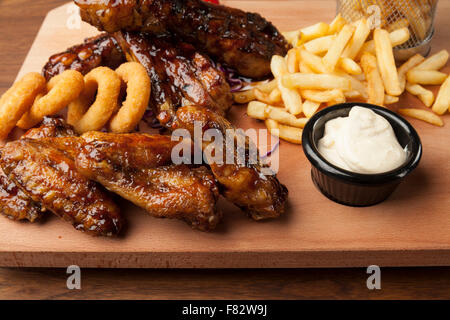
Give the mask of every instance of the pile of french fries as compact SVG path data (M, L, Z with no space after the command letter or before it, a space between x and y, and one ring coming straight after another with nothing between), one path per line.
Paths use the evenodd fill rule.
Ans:
M450 106L450 81L448 75L439 71L447 62L449 55L447 51L443 50L427 58L417 54L397 68L392 48L408 41L410 34L406 27L389 32L380 28L372 30L368 20L363 18L353 23L348 23L339 15L329 24L322 22L294 31L283 33L292 46L285 57L273 56L271 62L271 69L274 79L268 82L256 83L248 90L234 93L235 103L248 103L247 114L253 118L263 120L271 133L289 142L301 144L302 130L309 118L322 106L327 106L348 101L366 102L384 106L398 102L400 96L405 90L416 96L428 107L432 106L432 111L408 108L398 109L399 113L429 122L442 127L443 121L437 114L442 115ZM432 92L421 85L441 85L436 100Z

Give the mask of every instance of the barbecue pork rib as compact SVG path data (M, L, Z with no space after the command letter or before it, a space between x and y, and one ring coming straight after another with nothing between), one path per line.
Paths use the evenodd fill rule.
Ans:
M97 36L85 39L84 43L72 47L63 52L52 55L43 68L42 73L47 80L59 74L68 69L76 70L80 72L84 75L93 69L100 66L104 66L115 69L125 61L125 57L115 39L105 32Z
M232 96L225 75L214 64L210 58L200 53L191 45L183 42L177 41L171 37L155 37L139 33L117 32L114 36L105 34L92 38L86 39L84 44L72 47L64 52L52 56L43 68L42 73L48 79L68 69L77 70L84 74L99 66L106 66L112 68L116 68L120 62L129 61L135 61L141 63L146 69L151 79L152 87L150 104L154 111L164 111L164 119L168 122L175 113L178 107L188 104L195 104L212 109L223 115L232 105Z
M116 32L114 36L128 60L141 63L146 69L151 79L152 88L151 99L151 105L158 116L158 120L165 127L172 121L178 107L194 104L213 110L223 116L233 103L229 86L223 73L217 69L209 58L197 52L193 46L182 42L177 42L173 37L155 37L147 34L127 32Z
M111 236L119 233L122 225L122 220L119 209L100 186L84 177L77 171L73 160L63 152L44 142L45 138L40 140L22 139L7 143L3 149L0 164L7 177L17 185L31 199L70 223L77 229L95 235Z
M111 33L119 31L134 31L151 33L155 35L170 34L192 44L212 57L237 70L241 75L255 78L259 78L270 75L270 60L273 55L286 55L289 45L281 34L273 25L258 14L245 12L241 10L196 0L73 0L79 6L82 19L101 30Z

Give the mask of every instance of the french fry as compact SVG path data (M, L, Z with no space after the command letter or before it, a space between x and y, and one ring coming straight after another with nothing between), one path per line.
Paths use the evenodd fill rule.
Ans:
M338 67L350 74L355 75L361 74L362 72L362 70L360 66L353 60L349 58L345 57L341 57L338 62Z
M408 28L404 28L393 31L389 34L389 38L392 47L405 43L409 39L410 35ZM367 53L375 54L375 45L374 40L370 40L365 43L361 49L355 60L359 61L361 57L364 52L369 52Z
M263 92L260 90L256 88L252 90L254 90L254 94L257 100L264 103L268 104L272 104L273 102L270 98L270 94Z
M314 54L319 54L328 51L332 44L336 38L336 35L328 35L326 36L314 39L305 43L304 48L308 51Z
M445 113L446 109L450 111L450 77L447 77L446 81L444 82L440 88L435 101L434 105L432 106L432 110L436 113L441 115Z
M253 88L249 90L243 91L233 93L233 98L234 102L240 104L244 104L256 99Z
M303 128L308 120L308 118L298 118L286 111L280 108L275 107L258 101L253 101L248 104L247 111L248 116L256 119L263 120L269 119L274 120L278 123L298 128Z
M273 55L271 62L271 69L274 76L277 81L278 89L280 90L282 99L287 110L294 115L296 115L302 112L302 102L300 94L295 90L288 88L283 85L282 80L283 75L288 74L287 66L285 60L281 56Z
M287 87L291 88L312 89L334 89L351 90L351 84L350 80L345 78L334 75L326 74L308 74L297 73L293 74L288 74L283 76L282 83Z
M329 29L329 25L323 22L318 23L305 28L300 29L300 37L299 41L297 45L305 43L313 39L314 39L327 35Z
M420 70L439 70L446 65L447 62L449 57L449 54L447 50L442 50L437 53L431 56L426 59L421 63L415 67L415 69Z
M300 37L300 30L296 30L294 31L282 32L282 34L289 43L294 47L296 47L299 39Z
M351 90L347 91L344 91L344 95L346 99L354 100L357 99L363 98L361 93L359 91L355 90Z
M354 33L352 37L348 43L347 46L343 52L342 56L347 58L354 59L360 50L370 33L370 27L366 19L362 17L356 24L356 28Z
M276 121L279 123L299 128L303 128L308 120L308 118L299 118L280 108L275 107L268 105L265 109L265 115L266 119L271 119Z
M341 15L342 14L338 13L329 26L328 33L330 35L335 34L341 31L341 30L347 22Z
M275 132L279 130L279 125L277 121L271 119L267 119L266 121L265 119L265 124L271 134L276 136L279 137L279 132Z
M404 92L406 84L406 73L426 59L422 56L423 55L417 54L410 58L398 68L398 74L401 91Z
M378 67L383 81L386 92L390 95L397 96L402 93L400 85L391 43L389 39L389 35L387 31L382 29L374 29L374 39L377 59L378 63Z
M338 75L339 75L346 78L350 80L352 90L354 90L358 91L361 96L364 100L368 100L368 94L367 89L365 84L364 84L360 81L354 76L349 75L343 72L338 73Z
M407 108L403 109L397 109L400 114L424 121L437 126L443 126L444 124L441 118L437 115L432 112L426 110L418 109Z
M406 90L410 93L418 97L425 105L425 106L429 107L433 104L434 100L434 95L432 91L426 89L420 85L416 84L414 84L406 83Z
M389 32L395 31L395 30L403 28L407 28L409 25L409 23L407 19L405 18L401 18L391 23L386 26L386 30Z
M299 64L297 56L298 52L299 51L294 48L293 48L288 51L286 60L287 66L289 73L294 73L299 71Z
M357 75L353 75L353 77L359 81L366 81L366 78L364 73Z
M320 107L320 103L309 100L305 100L303 103L303 112L306 117L306 118L310 118L319 108Z
M408 82L413 83L425 85L440 85L446 80L447 76L446 74L438 71L432 70L418 70L414 68L407 72L406 77Z
M277 86L276 80L270 80L272 81L264 82L260 83L254 86L254 88L256 88L263 92L269 93L274 90Z
M387 105L396 103L400 100L399 99L397 96L393 96L385 94L384 100L384 104Z
M305 89L301 90L301 94L305 99L320 103L324 102L335 101L341 103L345 102L345 97L342 90L336 89L326 90L320 91L322 90Z
M266 119L265 123L268 129L271 134L277 136L282 139L292 143L299 144L301 144L302 140L302 129L288 126L280 124L276 121L271 119Z
M281 102L282 102L281 93L279 89L277 88L275 88L270 94L269 96L272 103L277 104Z
M267 105L267 104L257 101L252 101L248 103L247 110L247 115L253 118L261 120L265 120L266 118L265 113L265 109Z
M383 105L384 101L384 89L383 82L377 67L377 62L376 57L366 51L361 58L361 65L367 79L368 95L368 102L374 104L379 105Z
M239 104L244 104L256 99L256 97L254 93L254 88L258 89L263 92L269 93L277 87L276 80L272 80L268 82L264 82L256 85L251 89L243 91L241 91L233 93L233 101Z
M300 56L300 60L304 62L310 69L316 73L327 73L321 58L318 56L311 53L306 50L300 48L299 52Z
M315 72L307 65L305 61L301 60L299 64L299 71L302 73L309 73L311 74Z
M322 59L325 69L329 72L333 72L339 59L340 58L345 47L354 33L355 27L349 25L345 25L339 33L332 45L328 51Z

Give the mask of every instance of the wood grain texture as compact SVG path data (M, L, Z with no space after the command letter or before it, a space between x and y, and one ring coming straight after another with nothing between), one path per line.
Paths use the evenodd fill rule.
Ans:
M3 268L0 272L0 299L243 299L418 299L450 299L450 268L390 268L381 270L381 290L368 290L366 285L367 275L364 269L309 269L299 270L291 269L241 270L190 270L96 269L81 269L81 290L67 290L66 285L67 276L64 269L28 268L23 269Z
M65 286L66 278L65 269L15 268L0 268L0 299L95 299L99 298L128 299L191 299L195 298L214 299L243 299L247 298L260 299L317 299L321 298L340 299L360 298L425 299L450 299L450 268L384 268L382 272L382 291L368 291L365 285L366 274L363 269L299 269L255 270L150 270L94 269L82 270L82 291L68 291ZM4 92L15 78L47 11L66 1L64 0L0 0L0 86L0 93ZM446 30L450 29L450 21L444 11L439 11L437 16L438 24ZM334 6L334 0L329 0L330 8ZM11 24L11 21L21 21L21 24ZM439 32L436 36L441 37L445 32Z
M240 268L265 267L352 267L374 264L385 266L431 266L450 265L450 199L447 194L450 177L449 147L450 127L438 128L419 121L411 121L421 135L425 152L419 167L387 202L368 208L353 208L340 205L328 200L316 190L310 178L310 166L299 146L283 142L280 146L280 164L279 179L289 187L290 193L288 212L280 219L259 223L252 222L236 207L223 201L219 204L225 214L224 221L214 233L193 232L181 222L149 218L140 210L124 202L122 207L128 221L128 228L121 238L115 239L92 238L72 229L70 225L51 216L41 224L17 224L0 218L0 233L6 235L0 239L0 265L52 267L66 266L73 263L84 267L106 267L207 268L230 267ZM82 24L81 30L71 30L65 25L69 14L66 7L61 7L48 14L25 61L19 74L31 71L39 71L49 56L79 42L86 36L96 34L97 30L86 24ZM315 1L308 5L303 1L230 1L231 6L260 12L282 30L289 30L320 21L330 21L335 12L329 1ZM262 124L244 115L246 109L237 105L228 116L236 126L244 128L263 128ZM450 36L444 33L446 22L438 15L433 51L445 47ZM401 100L401 105L420 105L419 101L410 95ZM446 2L440 6L442 17L450 10L450 4Z

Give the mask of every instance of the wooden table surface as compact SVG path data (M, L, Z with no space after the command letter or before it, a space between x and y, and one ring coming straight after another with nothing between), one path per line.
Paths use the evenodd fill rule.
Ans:
M315 269L259 270L246 269L230 270L156 270L86 269L82 270L82 290L67 290L66 285L66 274L64 269L12 268L0 268L0 299L165 299L321 299L406 299L410 298L427 299L450 299L450 268L383 268L381 274L381 290L369 291L366 286L367 275L364 269ZM4 92L12 83L48 10L68 1L66 0L0 0L0 95ZM330 6L335 6L334 0L330 0Z

